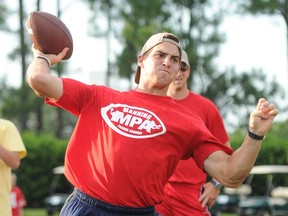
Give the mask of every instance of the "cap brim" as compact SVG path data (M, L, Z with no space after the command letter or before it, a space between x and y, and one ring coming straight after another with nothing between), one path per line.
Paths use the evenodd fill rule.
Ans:
M138 65L135 75L134 80L136 84L139 84L141 69Z

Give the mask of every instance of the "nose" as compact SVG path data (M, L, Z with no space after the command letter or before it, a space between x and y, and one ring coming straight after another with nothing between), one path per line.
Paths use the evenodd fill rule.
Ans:
M180 77L184 74L179 70L181 69L179 69L176 75L176 77Z
M170 66L171 62L171 58L170 60L169 56L166 56L163 62L163 64L168 65L166 66Z

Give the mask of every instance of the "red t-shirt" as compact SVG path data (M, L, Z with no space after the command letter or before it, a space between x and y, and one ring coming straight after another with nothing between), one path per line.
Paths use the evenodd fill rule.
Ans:
M14 186L12 189L11 194L11 198L12 212L12 216L19 216L20 214L19 209L25 207L27 203L23 193L22 194L22 190L17 186Z
M71 79L62 79L64 92L60 99L55 103L46 99L47 103L63 108L78 116L78 120L68 145L65 157L65 174L68 180L77 188L89 195L101 200L115 205L137 207L152 206L161 202L163 195L163 187L175 169L180 159L189 159L192 155L201 168L208 155L217 150L221 149L229 153L233 151L229 148L224 146L209 132L200 118L188 109L175 103L171 98L143 93L132 90L127 92L121 92L103 86L87 85Z
M201 194L201 189L206 181L206 174L198 167L193 159L181 160L173 174L164 188L164 196L163 203L157 206L157 211L166 216L170 215L177 216L188 216L209 215L207 208L201 207L201 203L198 201ZM223 121L217 107L208 99L200 95L190 92L189 96L181 100L174 100L178 103L190 109L199 115L211 133L223 143L228 143L229 138L225 129ZM194 169L194 173L190 171Z

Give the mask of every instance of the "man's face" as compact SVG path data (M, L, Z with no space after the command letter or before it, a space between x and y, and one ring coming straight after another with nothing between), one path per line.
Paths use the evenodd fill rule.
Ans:
M159 84L163 86L168 86L176 76L180 67L180 59L179 50L176 46L171 43L167 42L162 43L157 45L151 49L151 50L138 60L138 64L141 68L141 78L144 78L146 80L143 82L148 82L153 85L155 84Z
M183 62L181 62L181 68L180 68L178 73L176 77L171 84L172 89L173 88L180 89L184 88L187 84L187 82L190 72L190 68Z

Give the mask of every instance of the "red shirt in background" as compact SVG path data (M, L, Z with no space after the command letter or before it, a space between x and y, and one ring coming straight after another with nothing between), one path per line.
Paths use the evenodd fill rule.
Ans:
M14 186L12 189L11 194L11 198L12 212L12 216L20 216L20 209L26 206L27 203L24 195L22 191L18 186Z
M192 158L187 160L181 160L173 174L166 185L164 191L164 198L162 204L156 206L156 210L166 216L191 216L210 215L207 207L203 208L198 200L201 194L202 188L206 181L206 174L200 169ZM229 138L224 126L222 118L218 109L214 103L208 99L200 95L190 92L189 96L181 100L174 100L178 103L195 112L201 118L208 129L216 138L223 143L229 142Z

